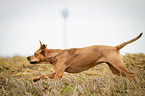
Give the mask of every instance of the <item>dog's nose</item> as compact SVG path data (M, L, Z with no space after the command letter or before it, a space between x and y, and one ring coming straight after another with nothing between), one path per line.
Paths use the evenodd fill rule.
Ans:
M29 60L29 58L31 57L27 57L28 62Z

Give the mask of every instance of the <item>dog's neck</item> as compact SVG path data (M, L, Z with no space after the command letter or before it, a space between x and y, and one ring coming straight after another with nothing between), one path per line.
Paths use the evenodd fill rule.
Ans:
M47 49L47 54L45 59L47 62L51 62L49 63L54 65L56 61L55 58L64 50L60 49Z

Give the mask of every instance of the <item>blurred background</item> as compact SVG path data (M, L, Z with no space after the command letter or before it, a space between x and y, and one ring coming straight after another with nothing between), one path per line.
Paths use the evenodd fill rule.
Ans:
M26 56L31 55L40 47L39 40L43 43L48 45L48 49L63 49L76 47L76 48L94 45L106 45L115 46L119 44L129 40L135 37L141 33L139 32L144 32L143 36L137 41L126 46L120 50L121 54L130 53L145 53L145 35L144 37L145 31L145 0L0 0L0 56L6 57L18 55L21 56Z

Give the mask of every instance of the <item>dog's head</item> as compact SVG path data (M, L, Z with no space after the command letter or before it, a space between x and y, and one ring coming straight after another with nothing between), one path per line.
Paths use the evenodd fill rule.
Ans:
M30 63L31 64L40 64L44 62L45 62L52 63L48 61L50 60L49 59L56 56L60 53L61 50L57 49L49 49L45 48L48 46L46 45L41 43L41 40L40 42L40 47L35 53L34 51L34 55L27 57L27 59Z

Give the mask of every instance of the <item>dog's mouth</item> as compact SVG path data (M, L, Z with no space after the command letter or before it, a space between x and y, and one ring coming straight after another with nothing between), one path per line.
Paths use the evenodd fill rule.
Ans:
M30 64L37 64L37 62L35 61L30 61Z

